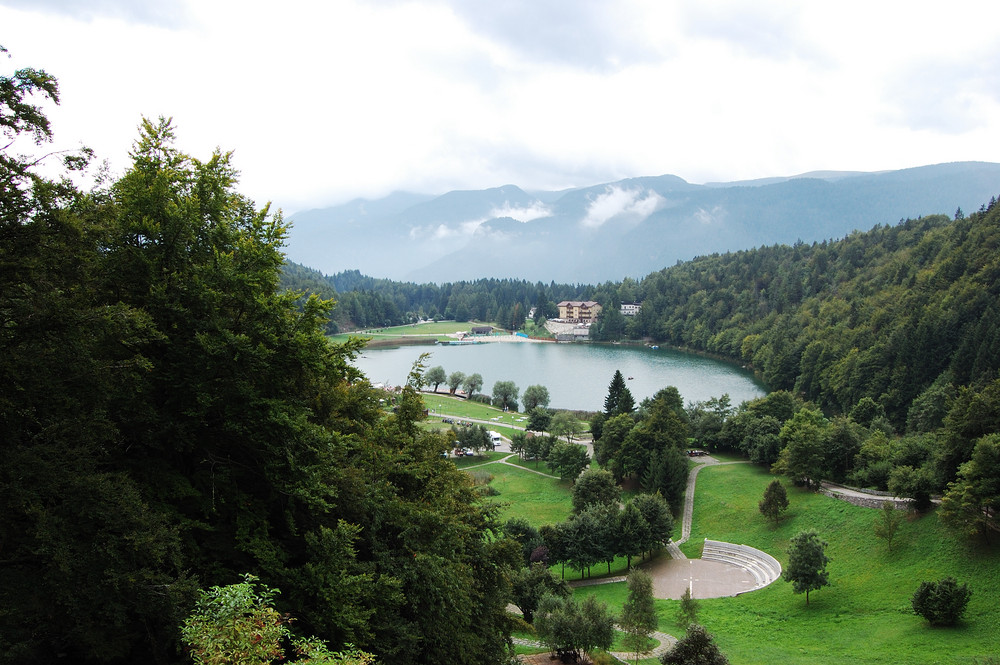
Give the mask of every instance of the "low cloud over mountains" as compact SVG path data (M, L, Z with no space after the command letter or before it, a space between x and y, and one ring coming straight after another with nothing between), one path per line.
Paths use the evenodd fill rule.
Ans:
M698 255L783 243L822 241L910 217L977 209L1000 191L1000 163L964 162L879 173L822 173L746 182L694 185L674 176L636 178L575 190L529 193L513 185L478 191L454 191L437 197L400 193L374 201L358 200L343 205L295 214L287 253L289 259L330 274L355 268L371 276L420 282L439 282L488 277L516 277L530 280L591 283L641 276Z

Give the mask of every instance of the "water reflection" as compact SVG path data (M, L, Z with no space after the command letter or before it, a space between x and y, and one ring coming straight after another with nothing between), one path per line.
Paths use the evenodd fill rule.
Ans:
M355 363L373 382L399 386L404 382L413 362L424 352L432 353L427 368L441 365L448 374L458 370L466 374L479 373L483 378L482 392L490 394L494 383L501 380L513 380L522 393L528 385L543 384L549 391L551 408L602 410L609 384L616 368L628 379L627 384L637 403L664 387L672 385L678 388L685 402L706 400L728 392L734 406L743 401L763 396L767 390L750 373L734 365L699 356L666 349L607 345L508 343L491 343L467 346L421 346L367 350Z

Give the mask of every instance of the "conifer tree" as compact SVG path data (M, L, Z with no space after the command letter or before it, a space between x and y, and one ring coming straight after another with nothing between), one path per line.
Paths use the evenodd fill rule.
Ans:
M617 415L628 414L635 410L635 403L630 391L625 384L625 380L620 370L616 370L609 386L608 393L604 405L604 413L607 418L611 418Z
M783 512L788 509L789 503L786 490L780 481L775 479L766 488L762 499L759 503L759 509L760 513L770 520L777 524Z

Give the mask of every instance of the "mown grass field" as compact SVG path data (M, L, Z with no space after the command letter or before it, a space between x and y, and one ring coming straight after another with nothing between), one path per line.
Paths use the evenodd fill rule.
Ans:
M527 423L527 418L522 412L505 412L487 404L449 395L442 392L436 393L422 393L425 407L430 411L433 418L439 419L443 416L466 419L476 419L523 426ZM447 386L439 386L439 391L447 390Z
M698 477L691 539L681 547L689 557L698 557L705 537L753 546L772 554L785 565L788 540L801 530L815 529L828 544L830 586L811 593L808 607L804 595L794 595L789 584L780 579L767 588L738 597L701 600L700 618L734 665L768 664L778 662L822 665L909 664L985 664L989 658L1000 659L1000 545L989 548L958 539L944 529L935 513L905 521L895 539L892 551L874 535L872 525L878 512L786 485L791 506L777 527L760 516L757 507L765 487L775 477L748 463L703 468ZM504 518L523 517L536 526L563 521L571 511L570 484L533 473L534 461L515 466L493 463L479 469L491 473L498 496L488 499L504 504ZM964 622L955 628L932 628L912 612L909 600L921 581L938 580L949 575L969 585L974 592ZM501 413L491 407L443 396L425 396L439 409L456 408L455 417L489 419ZM596 595L618 613L627 593L623 583L584 587L576 593ZM658 600L659 629L678 636L684 631L675 624L678 601ZM467 458L458 462L463 468L503 457L496 453L486 458ZM625 560L615 560L612 575L625 572ZM591 571L594 576L605 575L607 568L602 563ZM566 580L580 579L580 573L566 568ZM549 473L541 462L536 470Z
M475 469L488 472L494 476L491 485L499 494L487 500L504 505L501 519L523 518L533 525L552 524L565 520L571 511L570 482L542 476L523 468L504 464L490 464Z
M493 463L510 455L507 453L489 453L483 456L468 457L455 460L459 468L478 473L486 472L494 476L490 484L499 494L488 500L503 505L501 519L523 518L537 528L547 524L555 524L568 518L572 510L571 493L572 483L538 474L552 474L543 462L524 461L514 457L504 464ZM606 563L599 563L590 570L590 578L626 575L628 569L626 557L618 557L611 562L610 569ZM585 579L586 573L562 566L552 569L568 581Z
M705 537L751 545L772 554L785 565L788 540L800 530L815 529L828 544L830 586L811 593L808 607L804 595L794 595L790 584L780 580L764 589L738 597L702 600L699 618L734 665L785 663L825 665L892 664L973 664L1000 657L1000 548L989 549L953 539L934 514L905 522L894 540L892 552L872 532L876 511L787 486L791 507L780 525L772 527L757 511L757 502L773 476L749 464L705 468L698 476L692 538L683 548L688 556L698 556ZM922 580L936 580L949 575L968 584L974 592L963 624L953 628L932 628L912 612L910 598ZM675 625L678 601L656 601L662 630L679 636L683 630ZM579 589L577 593L594 593L617 609L625 599L624 584Z
M361 337L370 339L376 342L418 336L430 336L443 340L449 339L447 335L462 331L469 332L474 325L486 325L472 322L441 321L381 328L368 329L329 336L330 341L341 343L352 337Z
M479 420L490 429L496 431L509 438L516 429L522 429L527 425L528 419L524 413L518 412L506 412L484 403L472 401L442 393L426 393L422 394L425 407L430 412L426 422L450 427L450 425L442 422L443 417L462 420ZM580 420L582 431L586 432L589 428L589 423Z
M815 529L828 544L830 586L811 593L808 607L804 595L793 594L791 585L780 579L765 589L737 597L700 600L699 621L707 627L733 665L786 663L811 665L940 664L985 665L990 658L1000 659L1000 546L988 548L953 538L934 513L905 521L889 550L871 529L877 512L786 485L791 506L779 526L771 526L756 509L764 488L775 477L749 463L706 468L698 475L692 538L682 547L688 556L698 557L705 537L750 545L769 552L785 565L788 540L800 530ZM535 525L563 520L570 511L570 485L503 465L487 465L501 494L493 499L509 503L504 516L523 516ZM910 598L922 580L938 580L950 574L974 590L964 622L954 628L933 628L912 612ZM619 613L628 593L623 582L578 588L577 595L593 594ZM658 600L659 630L680 636L684 629L675 624L679 601ZM593 570L595 575L606 572L601 565ZM567 580L579 577L567 569ZM615 569L624 570L624 562L616 562ZM652 659L640 663L653 665Z

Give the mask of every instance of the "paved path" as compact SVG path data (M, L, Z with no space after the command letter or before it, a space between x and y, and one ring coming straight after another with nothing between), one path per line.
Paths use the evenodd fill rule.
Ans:
M516 468L525 471L553 479L560 480L560 477L549 474L533 469L509 462L509 460L517 455L512 453L498 460L493 460L465 467L463 470L470 470L494 464L505 464Z
M750 463L746 461L721 462L713 457L702 457L689 473L681 526L681 538L669 542L665 548L670 558L660 557L638 565L653 577L654 597L664 599L679 599L687 589L695 598L707 598L732 596L754 588L755 580L752 573L742 568L724 563L699 559L688 559L679 546L690 538L693 516L694 497L698 472L707 467ZM620 582L625 580L625 576L616 576L570 582L573 587Z
M688 477L682 521L681 539L671 542L679 557L667 545L674 559L687 559L677 546L684 543L689 539L693 517L694 496L697 476L700 471L707 466L738 464L748 464L748 461L721 462L710 456L698 459L700 463L690 470Z
M702 457L689 473L682 519L680 540L668 542L666 549L670 558L661 557L639 565L653 577L654 597L664 599L679 599L687 590L696 598L710 598L736 595L755 588L755 577L745 569L722 562L687 558L678 546L690 538L693 516L694 496L697 476L704 467L750 463L746 461L721 462L713 457ZM659 631L651 635L660 643L652 652L642 655L643 658L658 658L671 649L678 639L673 636ZM570 583L574 588L600 584L625 582L626 576L617 576L586 580L575 581ZM619 652L610 654L622 662L629 662L633 654ZM518 644L542 647L540 643L527 640L514 640ZM531 657L521 657L524 663L545 662Z
M674 636L660 631L654 631L649 635L653 639L659 643L650 651L640 653L640 659L656 658L659 659L663 654L672 649L677 640ZM546 648L540 641L519 638L513 638L513 643L516 645L540 648ZM634 656L634 652L608 652L619 661L627 662L631 662ZM522 663L527 661L522 657ZM617 625L617 629L622 630Z

